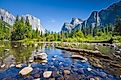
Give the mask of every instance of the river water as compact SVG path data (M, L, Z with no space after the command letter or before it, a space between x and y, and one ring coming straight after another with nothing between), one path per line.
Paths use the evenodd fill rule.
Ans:
M27 45L20 43L10 43L2 42L0 48L0 56L1 60L0 65L5 64L6 64L4 68L0 68L0 80L33 80L38 77L41 79L39 80L88 80L96 78L94 79L97 80L119 80L121 79L113 75L109 74L105 71L101 69L93 67L92 67L88 61L86 62L77 59L73 59L70 57L73 53L54 48L54 46L50 46L49 44L39 44L38 46L34 45ZM38 60L31 63L29 63L29 59L36 51L39 51L47 53L48 57L48 59L46 63L42 63L42 62ZM24 77L23 77L18 74L20 70L28 65L28 64L32 64L31 65L33 69L33 70L28 76ZM46 71L52 71L52 75L48 78L44 78L43 75L43 73ZM22 67L20 68L16 68L15 66L11 66L11 64L14 65L19 63L22 63ZM66 69L67 73L63 71L65 71Z

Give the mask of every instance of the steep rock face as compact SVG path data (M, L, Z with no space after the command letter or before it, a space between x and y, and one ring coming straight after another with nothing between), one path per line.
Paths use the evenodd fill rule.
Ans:
M13 25L16 18L10 13L8 11L1 8L0 9L0 19L7 23L11 25Z
M72 30L74 26L72 24L68 23L64 23L63 27L62 28L61 32L70 32Z
M32 27L32 29L36 29L34 30L38 29L40 32L45 33L45 31L41 24L40 19L37 18L31 15L28 14L26 15L19 16L19 18L23 17L25 21L27 16L28 17L30 24ZM9 24L9 25L13 25L16 19L16 17L14 16L6 10L0 8L0 19L5 22Z
M111 24L109 23L114 24L115 22L115 20L117 16L121 17L121 1L116 3L115 3L110 6L106 9L100 11L99 14L101 21L101 25L104 26L107 24Z
M71 24L75 26L71 29L74 30L81 29L82 27L88 29L86 28L91 27L93 29L95 27L105 27L106 25L113 24L114 26L115 22L117 16L121 17L121 1L118 2L113 4L107 8L100 11L93 11L88 19L84 21L80 21L82 22L80 23L77 17L76 19L74 18L73 17Z
M78 18L72 18L72 21L69 23L64 23L63 28L62 26L61 32L71 32L73 30L80 29L82 25L80 25L84 22L80 19Z
M81 19L77 18L72 18L72 20L70 24L75 25L73 26L77 26L77 25L82 23L83 21Z
M43 29L41 24L40 19L37 18L29 14L25 15L20 16L23 17L25 21L27 18L28 17L30 25L32 26L32 29L36 30L37 29L43 33L44 33L44 29Z
M100 26L100 19L99 15L97 11L93 11L89 18L88 18L86 23L86 27L91 27Z

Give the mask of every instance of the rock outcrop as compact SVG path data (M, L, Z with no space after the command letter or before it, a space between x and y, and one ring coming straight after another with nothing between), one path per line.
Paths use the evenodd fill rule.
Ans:
M40 19L37 18L29 14L24 15L18 17L20 18L23 17L25 21L27 17L28 17L30 24L32 27L32 29L36 30L37 28L40 32L45 33L45 31L41 24ZM7 10L3 9L0 8L0 19L5 22L9 24L9 25L13 25L16 19L16 16L14 16L9 12Z
M44 34L44 29L43 29L41 24L40 19L37 18L29 14L24 15L20 16L24 18L25 21L27 18L28 17L30 25L32 26L32 29L36 30L37 28L40 32L41 30Z
M118 2L113 4L107 8L100 11L93 11L88 19L83 21L78 19L79 18L74 19L76 18L73 18L71 24L70 22L71 25L70 27L70 25L65 25L65 23L63 27L66 27L66 29L64 28L65 29L62 28L61 32L63 32L64 30L64 32L68 31L77 30L81 29L82 27L88 29L86 28L92 27L90 28L94 29L94 27L105 27L106 25L110 25L110 24L114 25L115 23L116 18L117 16L121 17L121 1ZM71 27L72 25L73 25L73 27Z
M71 32L73 30L80 29L82 25L80 25L84 22L80 19L78 18L72 18L72 21L69 23L66 22L66 24L65 22L62 28L61 32Z
M11 13L4 9L0 8L0 19L7 23L11 25L13 25L16 19L16 17L11 14Z

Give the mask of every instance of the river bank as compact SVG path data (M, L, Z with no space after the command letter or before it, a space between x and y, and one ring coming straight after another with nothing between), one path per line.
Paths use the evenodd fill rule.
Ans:
M57 47L56 48L68 51L72 52L76 52L74 53L78 52L80 56L81 55L87 58L88 58L89 61L92 66L104 69L105 70L114 75L119 76L121 75L121 60L120 62L121 58L121 54L120 56L118 55L116 56L119 56L117 59L115 54L115 56L111 54L109 55L111 56L103 54L98 50L93 51L95 50L82 49L73 48L67 47L61 47L59 46Z

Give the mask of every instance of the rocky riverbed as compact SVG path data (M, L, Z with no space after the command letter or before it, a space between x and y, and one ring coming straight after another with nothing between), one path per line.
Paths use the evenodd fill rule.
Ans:
M108 73L110 72L103 67L105 67L110 68L109 67L114 71L115 70L113 67L112 69L110 65L104 65L102 62L105 60L102 58L98 58L94 56L85 54L86 53L73 52L57 49L53 47L48 47L44 45L44 47L40 46L40 45L37 47L36 48L32 47L25 47L21 45L22 47L19 46L19 45L16 47L12 47L12 51L11 48L9 51L7 48L7 52L10 52L15 53L11 55L13 56L9 56L4 59L1 66L2 66L0 69L0 80L120 80L120 75L116 75L112 73ZM47 54L47 55L43 56L45 57L38 60L38 59L31 58L35 56L33 55L36 54L43 52ZM120 74L120 71L116 70L118 71L117 74ZM27 53L28 49L31 52ZM17 53L14 52L16 51ZM78 55L80 56L77 56ZM11 65L8 65L9 64Z

